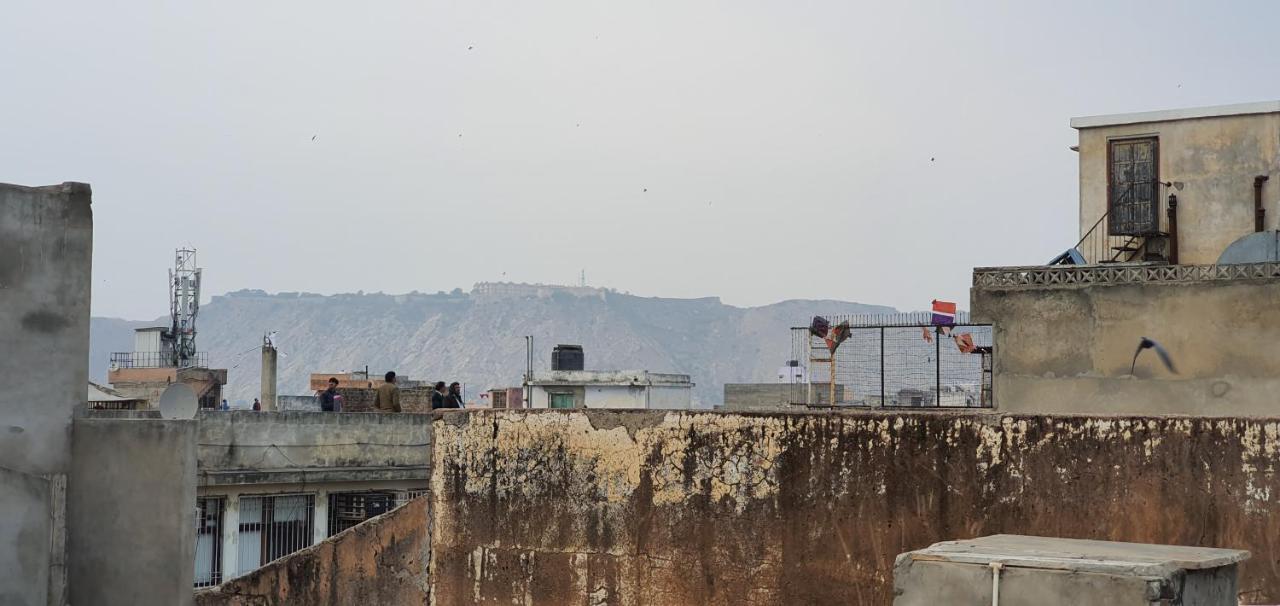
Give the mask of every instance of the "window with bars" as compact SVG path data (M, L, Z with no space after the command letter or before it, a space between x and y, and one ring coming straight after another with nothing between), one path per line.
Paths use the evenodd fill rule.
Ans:
M393 509L396 505L396 495L391 492L347 492L345 493L334 493L329 496L329 521L328 536L332 536L364 521Z
M371 518L375 517L405 504L412 499L427 494L427 489L418 489L387 491L372 491L333 493L329 495L329 519L328 536L332 536Z
M278 558L310 546L314 537L314 495L274 495L270 496L240 496L239 528L238 573L244 574Z
M1149 236L1159 232L1159 209L1157 188L1158 182L1158 137L1145 137L1113 140L1109 142L1108 156L1109 160L1108 221L1109 235Z
M413 489L397 491L396 494L396 507L401 506L418 497L426 495L429 491L425 488Z
M195 568L194 583L196 587L206 587L220 584L222 580L222 524L224 508L224 501L222 497L197 498Z

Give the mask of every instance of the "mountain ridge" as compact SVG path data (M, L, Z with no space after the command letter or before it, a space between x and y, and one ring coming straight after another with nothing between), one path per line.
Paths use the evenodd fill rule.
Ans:
M415 379L462 381L473 399L485 388L519 386L525 367L525 335L534 335L536 369L549 368L551 347L561 342L583 345L588 369L632 369L690 374L695 384L694 399L703 406L721 402L725 382L765 382L775 380L775 370L791 357L790 327L804 325L813 314L892 313L891 307L833 300L787 300L755 307L728 306L715 297L684 299L639 296L606 289L536 285L501 285L503 292L484 291L479 284L472 292L387 294L358 292L327 295L294 292L276 293L247 289L216 296L201 308L196 346L209 354L210 366L230 369L226 397L233 402L251 399L259 393L258 347L265 333L276 331L280 351L278 389L281 394L309 394L309 373L368 369L380 373L388 369ZM111 351L131 351L133 329L158 323L94 317L91 322L90 380L104 381Z

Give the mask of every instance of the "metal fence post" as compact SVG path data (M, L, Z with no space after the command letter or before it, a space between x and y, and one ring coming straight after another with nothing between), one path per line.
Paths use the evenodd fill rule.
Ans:
M881 398L879 407L883 408L886 404L885 397L885 327L881 326L879 331L880 335L880 371L879 375L880 385L880 394Z
M935 380L936 384L935 399L935 407L941 407L941 374L940 370L941 346L941 342L942 334L941 327L935 327Z

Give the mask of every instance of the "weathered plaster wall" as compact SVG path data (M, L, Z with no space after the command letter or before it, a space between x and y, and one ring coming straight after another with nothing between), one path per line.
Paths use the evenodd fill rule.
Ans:
M268 482L372 480L412 479L425 477L429 458L430 416L419 414L382 414L303 412L201 411L198 416L198 437L199 481L202 486Z
M897 554L943 540L1007 533L1242 548L1254 554L1241 568L1241 592L1248 604L1280 601L1280 504L1275 462L1280 454L1280 419L1109 418L1021 416L976 413L828 414L733 414L700 412L576 411L479 411L435 417L430 581L436 605L485 603L627 605L654 604L888 604L892 598L892 571Z
M1280 279L1010 287L974 287L970 293L974 321L994 324L994 400L1001 411L1050 414L1077 413L1240 415L1280 416L1280 322L1275 322L1276 304L1280 299ZM1156 340L1168 348L1179 374L1168 373L1152 350L1142 353L1132 377L1129 372L1136 348L1143 335Z
M33 604L60 603L63 588L62 517L65 481L71 462L71 423L74 408L85 405L88 368L89 308L91 284L92 216L90 187L79 182L43 187L26 187L0 183L0 345L0 378L5 386L0 392L0 510L6 518L0 525L0 604Z
M217 587L196 592L196 606L239 606L383 604L396 605L425 604L427 600L426 564L428 557L426 501L423 497L326 540Z
M1280 114L1260 114L1090 128L1079 130L1080 236L1084 235L1107 211L1107 142L1112 137L1159 136L1158 178L1163 182L1182 181L1186 187L1178 192L1179 262L1185 264L1213 264L1229 243L1254 231L1254 176L1272 175L1264 187L1264 207L1266 211L1266 229L1280 229L1280 118ZM1161 187L1161 201L1170 192Z
M68 483L67 514L68 544L68 582L70 603L106 606L178 606L191 603L195 553L196 421L188 420L82 418L74 420L73 461Z

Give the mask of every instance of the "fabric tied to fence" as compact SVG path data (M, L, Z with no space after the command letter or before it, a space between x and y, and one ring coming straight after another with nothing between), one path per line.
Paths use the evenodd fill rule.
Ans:
M956 303L937 300L932 300L932 324L940 326L952 326L955 322L957 304Z

